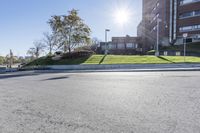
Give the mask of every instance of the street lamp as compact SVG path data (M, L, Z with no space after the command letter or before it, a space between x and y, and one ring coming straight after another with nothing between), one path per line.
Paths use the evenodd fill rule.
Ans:
M157 40L156 49L155 56L159 56L159 31L160 23L162 20L158 18L157 19Z
M11 49L10 50L10 57L9 64L9 68L12 68L13 60L13 53Z
M107 32L110 32L110 29L105 29L105 55L109 54L108 53L108 45L107 47L108 43L107 36Z
M184 62L186 62L186 45L187 41L188 33L184 33L183 36L184 49Z

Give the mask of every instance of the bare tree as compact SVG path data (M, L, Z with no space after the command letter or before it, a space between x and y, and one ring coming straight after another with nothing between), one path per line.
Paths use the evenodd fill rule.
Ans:
M40 55L44 52L45 46L42 41L35 41L34 43L34 47L30 48L27 52L27 54L32 56L32 57L37 59Z
M91 44L92 45L99 45L100 44L100 40L98 38L94 37L93 39L92 37Z
M1 56L0 57L0 65L2 65L5 61L5 57Z
M96 53L98 46L99 48L100 42L101 41L97 38L95 37L93 38L92 38L91 42L91 46L90 46L92 51L95 51Z
M58 44L58 40L56 35L55 34L51 34L47 32L45 32L44 34L43 32L44 38L43 40L45 45L49 51L49 53L47 54L52 55L52 53L54 50L55 46L59 45Z

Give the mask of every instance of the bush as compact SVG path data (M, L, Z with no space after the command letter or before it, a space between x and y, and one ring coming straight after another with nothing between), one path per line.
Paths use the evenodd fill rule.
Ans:
M59 55L62 55L64 53L62 51L58 51L53 54L57 56Z
M82 51L77 51L69 53L67 53L63 54L62 59L70 59L74 58L87 57L92 56L90 55L94 54L94 52L86 50L80 50Z
M93 51L95 53L97 50L98 45L94 44L92 45L88 45L79 47L74 50L76 51Z
M75 52L82 51L92 51L91 48L91 46L89 45L85 45L87 46L82 46L77 48L74 50Z

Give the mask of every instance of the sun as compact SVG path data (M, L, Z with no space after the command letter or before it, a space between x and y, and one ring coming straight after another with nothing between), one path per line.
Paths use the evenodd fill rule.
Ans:
M130 11L129 11L125 9L121 9L117 10L114 14L114 16L115 22L121 25L124 25L128 23L130 19Z

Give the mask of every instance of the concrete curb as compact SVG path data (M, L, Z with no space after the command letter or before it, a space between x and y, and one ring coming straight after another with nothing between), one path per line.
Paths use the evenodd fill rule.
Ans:
M3 74L9 72L17 72L19 70L15 68L8 68L10 69L6 68L5 69L1 69L0 72L0 74Z
M11 72L24 71L32 71L42 73L51 73L70 72L111 72L149 72L168 71L200 71L200 64L134 64L128 65L120 64L118 65L60 65L44 66L30 67L19 70L17 69L8 69L0 70L0 74L3 74Z
M24 71L24 72L43 73L70 73L85 73L106 72L172 72L187 71L200 71L200 67L198 68L172 68L156 69L112 69L96 70L28 70ZM0 71L0 74L4 74L9 73L11 72L5 72L1 73ZM22 73L19 71L11 71L13 72L17 72L15 73L19 72Z
M34 70L34 72L39 73L66 73L64 72L69 73L80 73L95 72L163 72L178 71L200 71L200 68L181 68L177 69L173 68L170 68L166 69L115 69L99 70Z
M128 65L121 64L117 65L55 65L45 66L29 67L28 67L23 70L100 70L117 69L159 69L176 68L200 68L200 64L136 64Z

